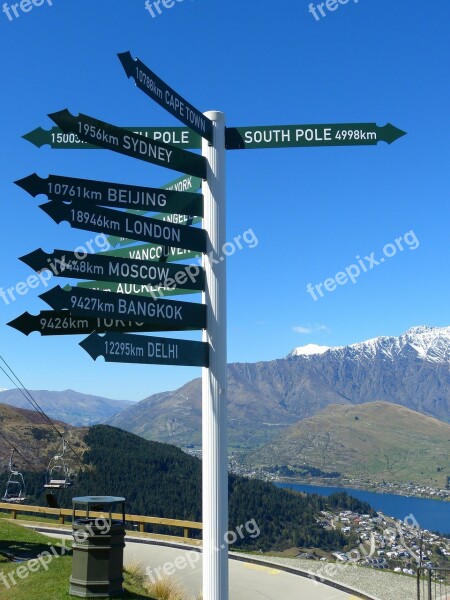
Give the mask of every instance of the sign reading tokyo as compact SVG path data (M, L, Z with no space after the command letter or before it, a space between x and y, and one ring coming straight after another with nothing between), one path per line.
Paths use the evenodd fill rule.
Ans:
M90 204L120 208L139 209L144 213L157 210L166 213L178 213L184 215L194 215L203 216L203 195L197 193L183 192L138 186L50 175L46 179L39 177L36 173L15 182L19 186L32 195L45 194L49 200L59 200L63 201L71 199L83 200Z
M205 116L170 87L138 59L133 59L130 52L125 52L118 55L126 74L129 78L133 77L137 86L161 106L187 126L212 143L213 131L212 122Z
M206 160L203 156L183 150L162 142L152 140L99 120L80 114L76 117L72 116L69 111L66 109L48 116L65 132L74 132L83 140L109 150L184 173L206 179Z
M193 330L206 328L206 305L165 299L144 298L91 290L75 288L64 290L58 286L38 296L55 310L69 310L70 314L77 316L86 316L98 318L107 318L121 320L130 320L163 326L168 325L177 330Z
M72 335L88 334L95 331L99 333L112 332L148 332L173 331L179 329L176 327L173 329L167 325L161 326L125 320L104 319L100 318L78 317L71 315L69 311L42 311L37 315L32 315L26 312L7 324L24 334L28 335L33 332L38 332L43 336Z
M361 123L357 124L302 125L270 126L259 126L232 128L226 128L226 149L251 149L289 147L330 146L376 145L380 140L390 144L403 136L405 132L390 124L380 127L373 123Z
M133 214L95 206L87 208L83 200L71 200L68 204L57 201L51 201L39 206L45 212L57 223L67 221L74 228L83 230L92 231L108 234L114 234L137 241L141 241L167 245L178 248L194 250L204 253L206 249L206 234L204 230L187 226L171 224L143 216L137 216Z
M190 366L209 367L209 350L207 342L200 342L156 337L131 335L127 334L124 335L109 333L102 337L94 333L79 343L94 360L100 356L104 357L106 362L134 363L166 365Z

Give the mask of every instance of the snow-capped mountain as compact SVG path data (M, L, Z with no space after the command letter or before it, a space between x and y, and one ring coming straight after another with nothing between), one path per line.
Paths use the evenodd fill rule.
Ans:
M298 348L285 358L267 362L229 364L228 369L229 437L232 444L255 446L272 439L283 430L300 419L311 417L331 404L357 405L372 402L391 402L450 423L450 327L421 327L412 328L398 337L381 337L343 347L328 348L323 346L309 345ZM131 407L110 420L111 424L151 439L183 445L201 442L201 380L197 379L190 382L178 390L154 395Z
M341 359L352 356L357 357L361 360L373 360L378 354L392 360L398 356L414 357L432 362L445 363L450 364L450 327L438 327L418 326L410 329L398 337L381 336L362 342L356 343L343 347L329 347L310 344L296 348L287 356L307 356L325 353L329 350L336 352L336 356Z

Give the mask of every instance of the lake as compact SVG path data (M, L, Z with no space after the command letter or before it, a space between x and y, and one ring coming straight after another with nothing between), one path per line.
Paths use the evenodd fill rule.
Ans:
M404 518L412 513L419 524L421 528L446 534L450 534L450 502L445 502L423 498L409 497L390 494L382 494L366 491L347 488L329 487L284 483L276 483L277 486L307 493L313 493L324 496L328 496L336 492L345 492L362 501L368 502L376 511L380 511L387 515L403 520Z

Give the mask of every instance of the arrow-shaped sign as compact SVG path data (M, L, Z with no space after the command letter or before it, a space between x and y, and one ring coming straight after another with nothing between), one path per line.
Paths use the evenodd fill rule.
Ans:
M55 310L69 310L72 315L135 321L149 323L163 327L169 325L172 330L190 330L206 328L206 306L202 304L163 299L145 298L77 288L65 290L58 286L38 296Z
M134 259L137 260L148 260L164 262L177 262L177 261L200 257L201 253L194 251L178 248L154 244L145 244L143 245L136 245L102 252L102 254L110 256L115 256Z
M68 204L57 201L51 201L39 207L45 212L57 223L68 221L72 227L84 230L117 235L139 241L165 244L178 248L186 248L206 253L206 234L204 230L181 225L174 225L146 217L95 206L87 208L84 201L76 200L72 200Z
M376 145L380 140L390 144L407 133L390 124L380 127L373 123L358 123L356 124L340 124L259 126L232 128L226 128L226 149L254 149L292 147Z
M201 140L201 136L190 129L181 127L141 127L123 127L121 128L151 139L186 149L201 149L202 144ZM50 130L46 130L40 127L22 136L26 140L40 148L44 145L49 145L53 149L101 149L97 146L83 141L74 133L63 133L59 127L54 126Z
M95 361L100 356L104 357L106 362L131 363L188 366L209 367L209 351L207 342L202 342L156 337L108 333L103 336L93 333L79 344Z
M195 193L173 191L130 185L51 175L45 179L35 174L29 176L15 182L19 186L34 197L40 194L46 194L49 200L59 200L63 201L73 199L82 200L90 204L137 210L146 213L153 211L160 211L164 213L178 213L184 215L192 215L203 216L203 195Z
M79 288L95 290L107 292L119 293L128 295L152 297L167 297L199 293L199 290L183 289L178 287L170 289L167 289L160 286L155 286L123 283L94 281L82 281L75 286Z
M158 142L107 123L82 114L76 117L71 115L69 111L67 109L48 115L64 132L74 132L83 140L101 147L147 162L206 179L206 161L205 157L169 145L162 142Z
M98 281L139 284L141 285L160 286L169 290L178 288L204 291L205 281L204 269L196 265L163 265L157 262L135 261L128 259L105 256L101 254L79 254L63 250L56 250L49 254L39 248L33 252L19 259L36 271L51 270L55 276L79 279L97 279Z
M130 52L125 52L118 55L127 76L133 78L137 87L187 126L195 131L210 142L212 142L213 132L213 126L211 121L163 81L143 63L138 59L133 59Z
M146 323L141 323L125 320L118 320L84 317L78 317L71 315L69 311L42 311L37 315L32 315L26 312L7 324L24 334L28 335L33 332L38 332L43 336L70 335L86 335L95 331L99 333L112 332L147 332L174 331L178 330L178 326L173 329L166 325L163 327Z

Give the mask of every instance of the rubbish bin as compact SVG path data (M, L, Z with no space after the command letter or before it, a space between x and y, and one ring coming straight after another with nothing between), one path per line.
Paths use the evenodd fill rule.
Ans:
M123 554L125 530L125 498L108 496L87 496L73 498L73 538L74 536L72 571L70 582L69 595L87 598L102 598L115 596L123 594ZM76 505L80 505L86 508L86 515L82 518L75 518ZM113 509L121 505L122 520L113 520L112 515ZM92 516L92 512L101 513L103 516Z

